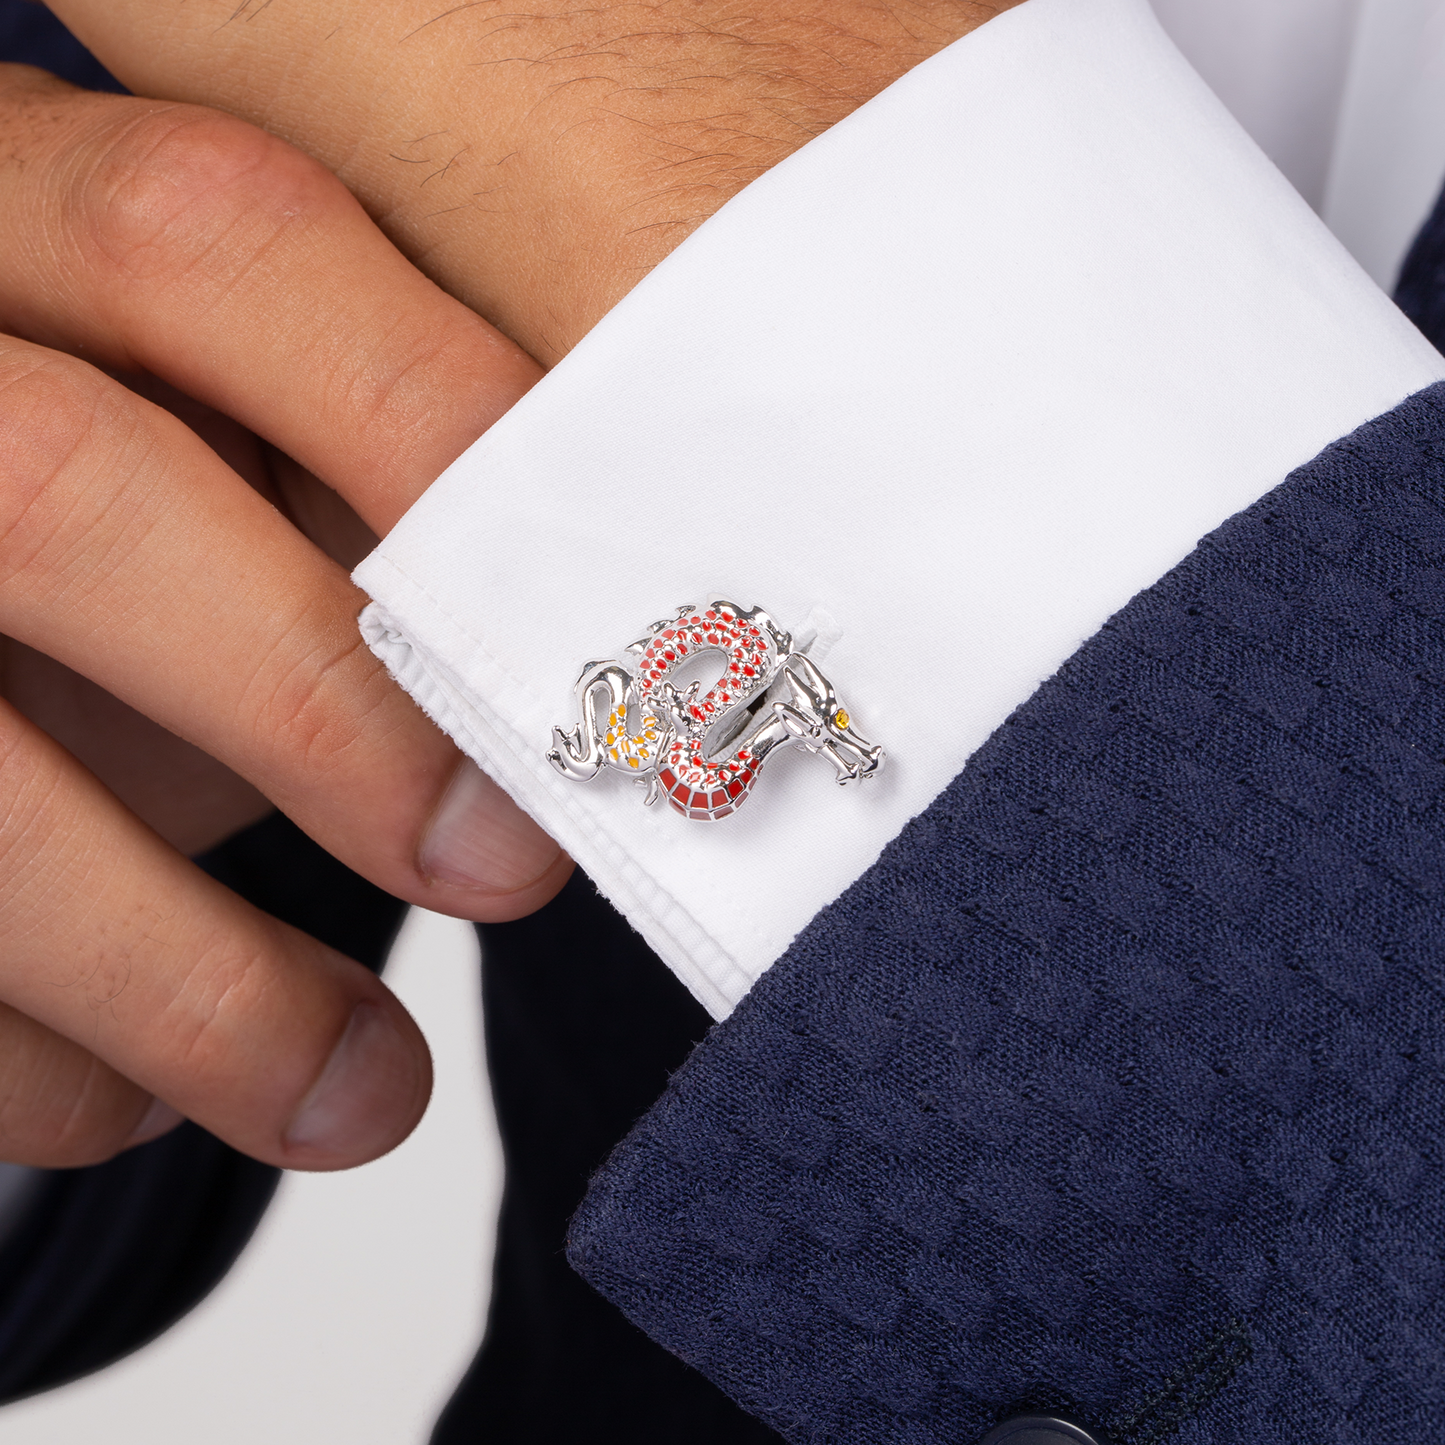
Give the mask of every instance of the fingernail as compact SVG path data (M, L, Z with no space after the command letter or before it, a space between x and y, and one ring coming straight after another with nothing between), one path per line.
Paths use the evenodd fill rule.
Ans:
M511 893L537 880L556 862L561 848L475 764L465 759L458 769L418 853L421 871L438 881L497 894Z
M347 1027L322 1072L293 1117L283 1141L288 1151L299 1155L302 1166L323 1167L363 1162L388 1150L403 1138L415 1115L422 1063L412 1043L405 1039L387 1012L375 1003L364 1002L356 1006Z
M147 1110L125 1144L124 1148L131 1148L148 1142L166 1133L184 1121L184 1116L159 1098L153 1098Z

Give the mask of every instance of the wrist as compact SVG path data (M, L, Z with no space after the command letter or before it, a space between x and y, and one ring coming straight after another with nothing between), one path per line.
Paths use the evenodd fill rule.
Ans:
M517 167L515 185L503 180L502 191L528 220L499 242L488 280L492 308L524 346L549 365L566 351L672 249L743 187L931 55L1007 5L949 3L891 7L849 0L751 6L691 0L684 21L681 7L631 6L571 16L539 26L531 43L546 61L514 67L507 93L511 127L502 153ZM468 251L479 228L463 211L456 222L460 250ZM498 52L515 48L492 38Z
M343 177L400 247L437 280L547 363L555 361L671 249L742 187L932 54L1018 0L900 0L890 5L844 0L742 6L731 0L583 8L552 0L503 21L486 5L439 11L416 3L379 7L315 0L280 8L257 4L241 23L221 24L234 1L199 6L175 0L121 0L105 10L63 0L55 6L126 82L146 93L214 104L266 126L311 152Z

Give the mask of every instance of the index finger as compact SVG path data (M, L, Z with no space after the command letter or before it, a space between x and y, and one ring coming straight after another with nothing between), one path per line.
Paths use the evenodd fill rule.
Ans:
M0 66L0 140L23 164L0 167L0 329L119 367L147 370L243 423L333 486L377 533L384 533L429 483L542 375L540 367L514 343L430 281L396 250L338 179L306 155L247 123L197 107L91 94L24 67Z

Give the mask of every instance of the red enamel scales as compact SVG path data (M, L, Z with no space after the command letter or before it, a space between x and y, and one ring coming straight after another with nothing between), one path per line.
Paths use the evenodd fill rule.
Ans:
M655 696L670 672L687 657L706 650L722 651L727 659L722 677L708 692L689 705L688 712L697 723L705 724L717 720L731 707L751 696L773 669L774 642L759 626L724 607L689 614L651 642L642 654L639 702L644 709L654 706ZM659 771L659 781L673 809L693 819L721 818L736 810L746 798L755 779L744 752L709 762L703 755L702 737L687 736L676 739L667 754L668 768Z
M796 746L830 761L840 783L862 781L879 771L885 752L857 734L831 683L764 611L718 600L700 608L680 608L677 617L655 624L617 660L587 663L574 687L579 721L570 731L554 726L548 759L566 778L583 782L610 768L648 786L647 802L666 795L671 808L689 819L716 820L730 815L748 798L764 762L775 749ZM696 683L682 691L673 679L690 658L710 651L722 653L721 676L705 694ZM769 707L758 694L776 685Z
M691 715L700 723L745 696L748 689L729 673L742 672L746 678L770 671L771 640L761 628L727 610L712 610L680 619L674 626L647 644L640 661L639 703L649 706L653 696L672 669L689 656L706 650L722 651L726 658L723 677L690 707Z

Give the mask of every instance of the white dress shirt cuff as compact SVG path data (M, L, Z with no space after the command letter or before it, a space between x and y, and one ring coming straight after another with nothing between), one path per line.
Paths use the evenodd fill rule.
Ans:
M433 486L354 575L374 600L361 617L366 640L431 716L563 844L714 1015L723 1017L805 924L852 883L1021 701L1116 610L1186 555L1196 541L1334 439L1445 374L1445 364L1364 275L1180 57L1142 0L1028 0L931 59L743 191L693 234ZM546 762L552 726L576 724L573 682L586 659L615 657L653 620L716 593L767 609L786 628L823 627L832 643L825 669L861 733L888 749L886 770L866 787L836 788L832 768L798 750L778 759L743 810L715 824L642 807L640 793L613 771L577 784Z

